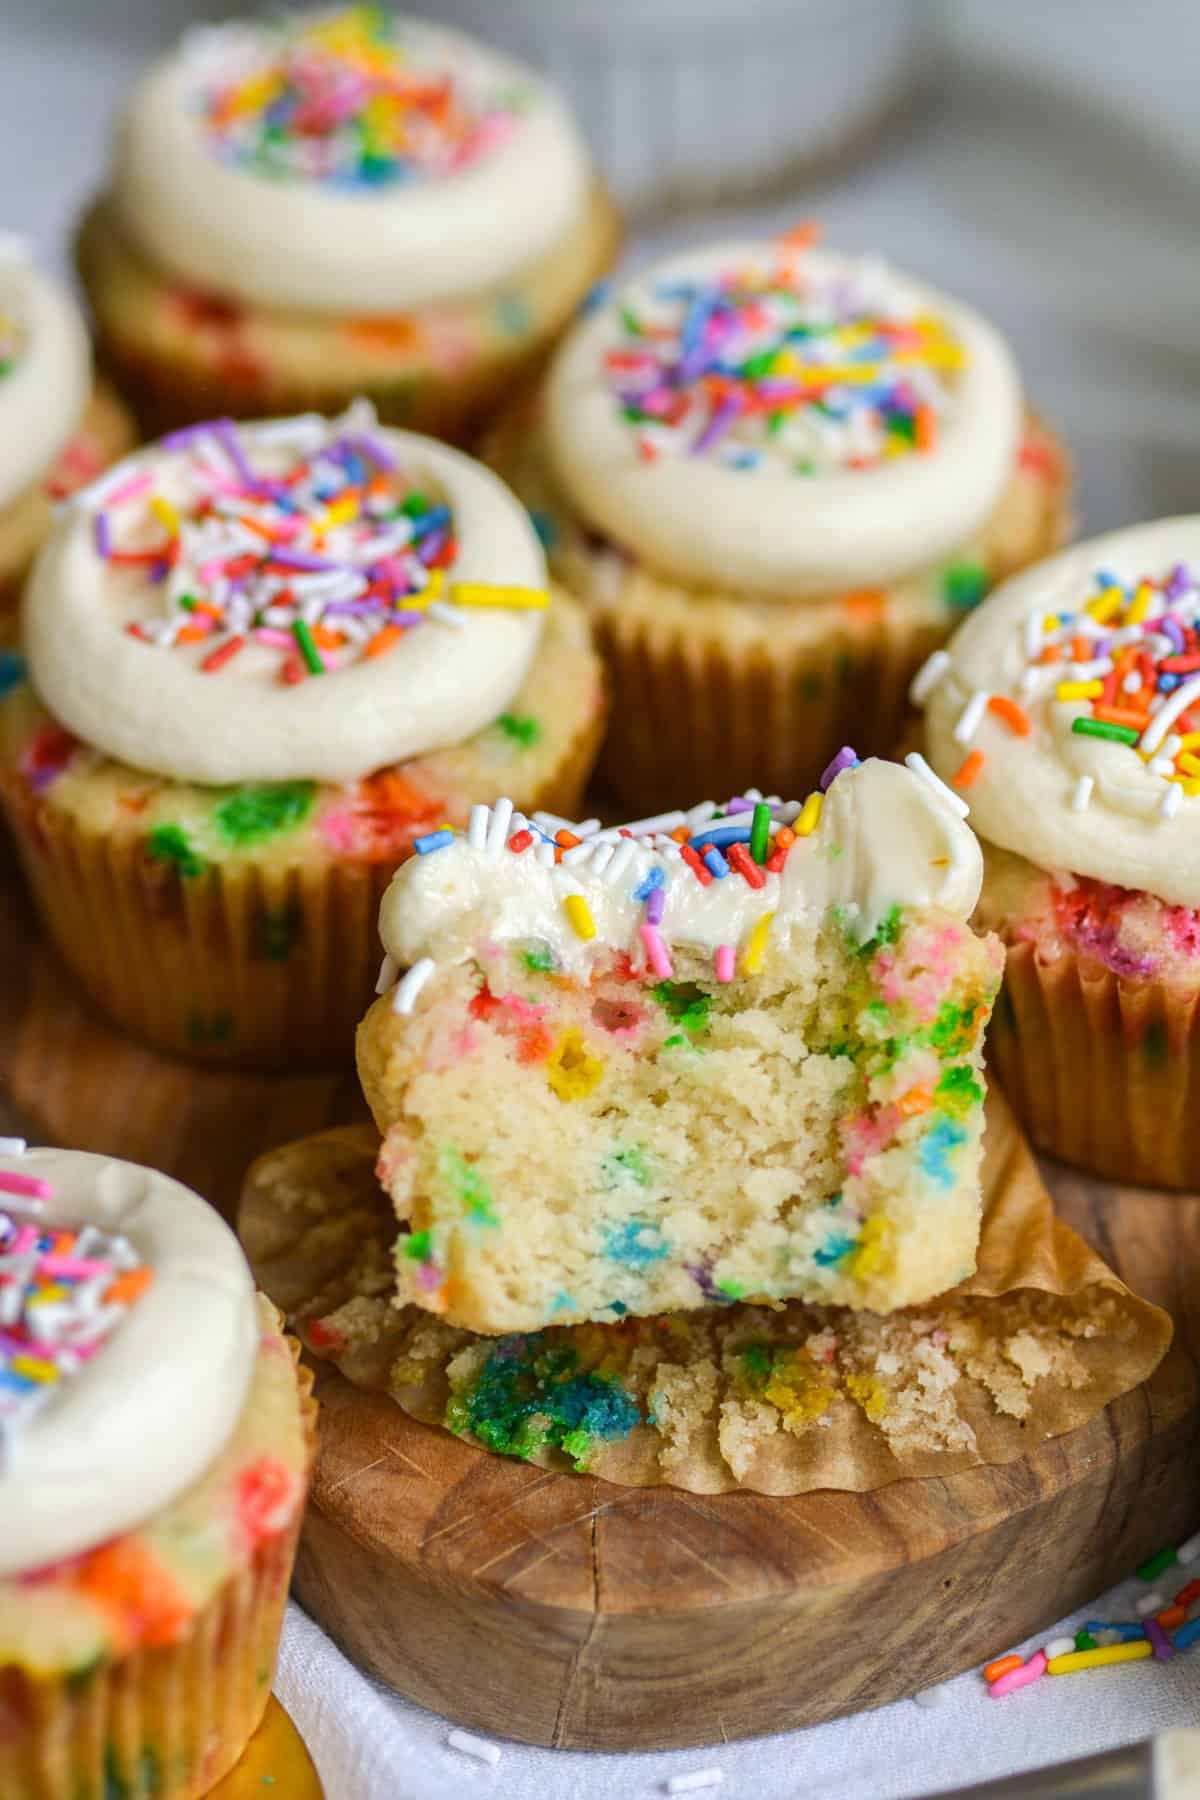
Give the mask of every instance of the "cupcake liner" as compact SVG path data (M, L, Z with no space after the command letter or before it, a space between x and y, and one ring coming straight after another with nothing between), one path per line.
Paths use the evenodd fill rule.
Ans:
M988 1053L1011 1104L1038 1148L1104 1178L1130 1184L1194 1191L1200 1184L1200 1147L1194 1127L1200 1102L1200 994L1148 979L1127 980L1069 951L1047 962L1031 943L1019 943L1008 948L1004 984L993 1017Z
M300 1507L287 1529L261 1544L243 1571L226 1582L179 1643L136 1651L99 1667L88 1676L34 1677L17 1668L0 1668L0 1794L14 1800L198 1800L236 1763L261 1719L267 1704L302 1516ZM311 1461L315 1448L317 1410L310 1371L298 1365L301 1411Z
M382 955L377 924L379 906L400 857L373 862L256 860L252 857L206 863L198 873L147 856L144 836L87 829L67 810L40 804L12 780L0 784L19 856L44 927L86 994L115 1024L154 1048L202 1062L258 1069L326 1068L351 1059L355 1030L371 999ZM522 806L575 815L601 724L599 716L580 728L552 778L519 799ZM466 822L451 805L446 814L458 825Z
M96 322L99 356L151 438L190 422L226 415L249 417L286 416L312 410L335 415L357 397L370 399L382 421L465 444L508 394L535 378L582 297L614 260L621 242L618 215L606 189L595 186L585 217L566 239L494 292L464 296L414 314L362 319L260 310L225 297L191 293L129 248L101 200L84 218L77 241L77 261ZM197 316L185 332L169 310L187 304ZM347 351L348 333L356 333L356 349Z

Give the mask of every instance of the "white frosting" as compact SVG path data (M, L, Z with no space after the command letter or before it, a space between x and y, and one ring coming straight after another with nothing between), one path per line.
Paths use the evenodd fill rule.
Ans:
M939 775L950 781L970 748L981 751L984 764L969 789L973 822L984 839L1017 853L1047 871L1068 871L1144 892L1181 905L1200 908L1200 796L1164 779L1133 746L1075 734L1072 721L1089 712L1088 705L1056 699L1056 685L1080 674L1068 661L1052 664L1030 681L1026 676L1030 645L1047 614L1078 613L1095 591L1095 573L1105 571L1133 587L1145 576L1157 582L1182 562L1200 575L1200 519L1199 515L1159 521L1093 539L1049 559L998 589L963 625L949 646L949 661L925 702L928 755ZM977 721L963 715L975 695L1003 695L1018 701L1033 725L1028 736L1019 736L977 700ZM1162 809L1169 786L1178 790L1173 813Z
M529 69L456 33L414 20L402 20L403 39L418 62L465 73L472 86L517 88L529 98L510 137L475 163L443 178L367 187L334 187L307 180L272 179L220 161L207 141L197 99L217 59L237 48L228 31L201 39L201 49L181 48L152 67L134 91L118 131L111 192L120 220L148 256L184 280L263 305L360 315L392 314L480 290L505 280L563 236L582 212L590 176L587 152L563 104ZM271 28L246 25L232 29L260 57Z
M585 519L665 575L703 588L727 584L784 600L895 580L934 563L968 539L996 506L1016 462L1022 406L1018 375L1009 349L992 326L967 307L892 271L881 277L870 263L825 252L805 253L818 271L884 279L892 298L938 315L966 353L933 449L890 459L879 467L799 476L766 455L755 468L732 468L705 456L673 455L643 460L604 370L605 353L628 347L618 311L628 298L645 305L662 282L708 278L741 267L769 268L779 252L771 243L742 242L674 258L655 267L575 326L556 356L547 381L544 418L549 451L558 477Z
M252 1374L259 1337L252 1280L234 1235L212 1208L180 1183L154 1171L98 1155L41 1149L0 1158L0 1171L47 1179L54 1189L43 1216L48 1223L91 1224L126 1237L155 1277L93 1359L72 1375L18 1435L10 1463L0 1473L0 1578L38 1568L83 1551L141 1523L190 1485L220 1453L234 1429Z
M105 498L146 468L155 471L157 492L182 504L188 491L189 453L153 446L126 459L62 514L35 567L27 592L24 627L31 680L45 706L75 735L118 760L172 779L210 784L299 779L352 781L386 765L464 741L499 715L519 688L538 648L543 612L471 607L453 625L434 618L410 631L385 656L356 662L290 686L279 681L279 654L254 643L215 675L199 668L212 642L164 648L140 642L126 631L130 622L162 619L162 593L141 570L112 567L96 549L94 514ZM458 551L451 573L453 581L541 589L547 585L543 554L527 515L496 476L467 456L423 436L373 427L407 472L439 489L453 515ZM238 428L258 470L284 466L294 454L275 423ZM295 429L334 432L341 427L300 419Z
M974 909L982 880L982 859L974 835L936 786L897 764L871 759L837 776L825 798L817 829L793 844L781 874L767 872L759 890L735 872L704 887L674 849L638 841L614 882L603 854L545 867L533 849L520 853L476 847L462 834L449 846L408 862L397 871L381 904L380 927L384 948L397 965L468 960L482 934L495 941L534 940L549 943L561 967L576 974L617 947L645 961L639 933L646 918L645 902L634 894L654 868L663 871L665 902L659 931L664 942L708 951L742 945L759 920L771 913L773 934L799 922L815 924L830 907L844 908L848 922L865 938L892 906L939 906L966 920ZM595 937L585 941L574 928L563 902L571 895L582 895L595 925Z
M65 290L32 263L17 244L6 243L0 252L0 312L13 320L20 337L19 357L13 369L0 380L0 507L9 503L44 475L69 441L85 410L91 383L90 350L82 317Z

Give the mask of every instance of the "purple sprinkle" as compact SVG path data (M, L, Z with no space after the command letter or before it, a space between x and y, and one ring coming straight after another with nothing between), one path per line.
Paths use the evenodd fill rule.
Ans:
M838 775L847 769L856 766L860 759L850 746L843 746L827 766L822 775L818 784L821 791L826 792Z
M661 923L665 906L665 891L661 886L655 888L650 894L646 902L646 919L649 924L654 925Z
M1143 1622L1146 1639L1152 1644L1154 1657L1162 1661L1167 1661L1173 1658L1175 1651L1162 1627L1152 1618L1148 1618Z
M319 572L328 572L343 569L350 570L351 566L314 554L290 550L281 546L272 548L270 559L273 563L300 571Z
M732 395L720 405L691 447L689 453L694 456L700 455L710 448L731 429L742 410L741 401Z
M388 622L394 624L407 627L417 625L423 622L426 614L421 610L409 609L396 609L389 615Z
M1186 642L1184 634L1179 622L1174 616L1167 614L1156 622L1158 628L1170 641L1176 654L1183 654L1186 647Z
M323 613L332 616L336 615L361 616L381 611L384 603L377 598L361 598L359 599L334 602L326 604L323 608Z
M213 434L219 437L218 424L231 422L227 421L212 422L206 421L178 429L162 437L159 444L162 449L170 451L187 448L206 435Z
M1192 585L1190 573L1186 565L1179 563L1172 570L1164 591L1167 598L1173 602Z
M755 803L741 796L729 799L725 809L728 815L752 811Z
M380 471L387 473L394 472L399 466L398 461L380 440L365 434L344 440L350 447L373 462Z
M234 420L223 418L213 422L209 428L220 442L238 475L246 486L256 491L263 489L264 482L255 472L246 459Z
M100 511L95 514L94 521L94 533L96 550L101 557L107 559L111 553L111 530L109 521L106 513Z

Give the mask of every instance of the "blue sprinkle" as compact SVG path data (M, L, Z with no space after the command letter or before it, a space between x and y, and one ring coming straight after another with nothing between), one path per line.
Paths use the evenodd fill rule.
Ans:
M657 1233L657 1228L633 1219L622 1225L610 1228L605 1237L605 1254L611 1259L636 1269L645 1267L668 1256L668 1247ZM653 1233L653 1241L643 1241Z
M643 881L634 892L633 898L639 902L645 902L655 890L662 887L665 879L664 872L660 867L653 867Z
M1174 1647L1178 1650L1188 1650L1200 1637L1200 1617L1190 1621L1181 1627L1175 1634L1173 1640Z
M1092 1636L1102 1631L1118 1634L1123 1642L1142 1640L1145 1636L1144 1627L1138 1623L1113 1623L1090 1620L1085 1623L1084 1629Z
M1158 691L1169 693L1178 685L1181 678L1177 674L1167 673L1158 675L1157 684Z
M417 853L422 856L446 847L454 841L454 831L447 829L443 829L419 837L414 840L414 848Z
M855 1248L855 1239L836 1233L814 1252L814 1260L819 1266L827 1267L841 1260Z
M25 680L27 671L25 659L14 651L0 650L0 698Z
M450 510L444 503L431 506L413 525L413 538L418 539L433 531L442 529L452 523Z
M689 842L694 849L705 844L723 847L739 842L749 842L752 829L752 814L747 814L744 821L729 822L725 821L694 834Z
M544 549L548 551L553 549L558 540L558 530L555 522L549 513L538 510L530 510L529 516L532 525Z
M596 283L588 290L578 308L579 317L585 317L603 307L611 297L614 290L614 284L610 278Z
M729 874L729 866L719 849L711 845L704 854L702 860L713 876L718 879L722 879Z
M574 1310L575 1303L571 1295L561 1289L555 1296L550 1309L552 1314L567 1310Z
M608 1310L612 1310L618 1317L624 1317L628 1312L628 1307L625 1303L618 1301L614 1301L608 1304Z
M920 1166L924 1174L939 1187L947 1189L953 1185L954 1173L949 1161L949 1153L965 1142L967 1134L964 1129L948 1119L940 1119L925 1136L920 1145L919 1158Z

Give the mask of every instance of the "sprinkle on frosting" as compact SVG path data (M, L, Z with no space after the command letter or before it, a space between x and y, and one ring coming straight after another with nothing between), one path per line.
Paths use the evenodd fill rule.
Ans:
M965 362L963 350L945 322L904 298L885 267L876 261L833 273L805 259L803 241L780 239L769 263L725 268L713 279L665 279L622 308L620 343L605 354L610 390L637 437L638 454L651 461L662 455L707 456L732 469L753 469L768 461L802 475L867 469L936 447L940 423L953 403L953 381Z
M548 598L544 590L447 580L458 552L452 511L403 468L378 434L372 410L361 401L337 422L306 416L244 433L228 418L187 427L161 440L154 464L124 465L90 492L95 548L110 567L134 571L159 592L161 616L133 620L129 634L160 648L203 644L202 671L216 677L252 644L277 656L280 679L292 684L389 652L409 631L430 621L452 628L462 625L465 607L543 608ZM270 467L254 465L252 449L270 448Z
M523 98L508 88L474 78L468 65L453 70L420 53L400 20L386 6L364 5L325 13L285 15L277 22L257 27L233 26L200 33L195 53L203 69L197 103L209 146L216 156L238 168L275 179L310 181L355 190L443 178L473 167L511 137Z
M23 345L23 333L19 323L10 311L0 305L0 381L9 376L20 361Z
M76 1229L48 1224L42 1217L46 1203L54 1197L48 1181L0 1170L0 1472L17 1433L104 1344L154 1278L126 1238L89 1225Z

